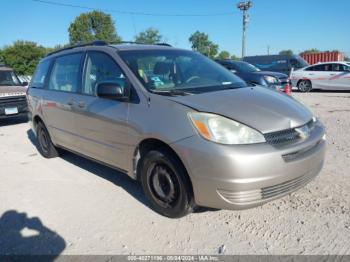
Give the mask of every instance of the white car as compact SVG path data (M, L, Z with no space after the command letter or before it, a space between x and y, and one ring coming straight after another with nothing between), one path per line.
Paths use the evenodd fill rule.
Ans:
M350 62L327 62L325 63L320 63L309 66L292 72L291 77L292 85L297 87L302 92L308 92L314 89L339 90L350 90Z

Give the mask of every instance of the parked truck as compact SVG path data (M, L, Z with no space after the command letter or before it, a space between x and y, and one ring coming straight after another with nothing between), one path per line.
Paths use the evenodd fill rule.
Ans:
M311 65L322 62L329 62L344 61L345 59L345 55L342 53L338 51L334 51L332 52L325 52L305 53L301 53L300 56Z

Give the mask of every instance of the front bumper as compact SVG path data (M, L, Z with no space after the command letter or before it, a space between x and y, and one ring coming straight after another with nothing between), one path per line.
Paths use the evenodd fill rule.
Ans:
M293 144L276 147L268 144L242 145L221 145L206 141L197 135L175 143L173 147L183 161L192 182L195 200L198 205L223 209L244 209L257 206L290 193L302 187L319 173L323 165L325 154L324 128L318 125L306 140Z
M16 96L12 97L0 98L0 118L7 118L20 116L25 115L27 115L28 110L27 101L25 96ZM6 114L6 110L4 110L8 108L12 108L11 109L15 108L17 109L17 113L11 114Z

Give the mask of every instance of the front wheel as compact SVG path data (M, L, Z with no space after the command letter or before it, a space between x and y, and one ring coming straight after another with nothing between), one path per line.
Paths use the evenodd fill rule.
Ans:
M299 82L297 86L298 88L301 92L310 92L312 89L312 84L310 80L302 80L300 81Z
M177 218L182 217L193 211L194 203L191 183L182 164L172 153L165 149L166 150L156 150L148 152L143 159L141 170L141 181L143 189L147 198L153 206L154 210L163 215L172 218Z

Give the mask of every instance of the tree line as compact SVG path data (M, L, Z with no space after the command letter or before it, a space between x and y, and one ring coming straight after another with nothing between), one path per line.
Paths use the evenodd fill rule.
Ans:
M96 40L102 40L111 43L118 43L122 42L122 38L117 33L117 28L110 15L100 11L90 11L92 12L83 13L76 17L72 22L68 28L69 38L69 43L52 47L45 47L31 41L25 41L21 40L15 41L12 45L6 46L0 49L0 64L5 64L13 68L19 75L32 75L39 60L52 51L80 43L90 42ZM213 59L228 59L239 60L239 57L231 54L225 50L219 51L219 45L213 42L205 32L195 31L188 39L191 45L192 49L205 55ZM165 42L165 39L158 29L151 27L141 32L134 37L134 41L138 43L152 44ZM293 54L293 50L282 50L279 54ZM316 51L314 49L308 51Z

